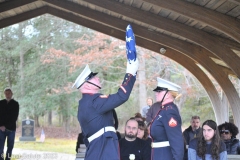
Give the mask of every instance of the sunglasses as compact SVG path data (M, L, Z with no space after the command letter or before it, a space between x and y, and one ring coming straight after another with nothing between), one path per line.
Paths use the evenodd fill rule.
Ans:
M231 132L228 130L221 130L220 133L223 134L224 133L225 134L229 134Z
M140 127L144 127L144 122L140 121L138 121L139 128Z

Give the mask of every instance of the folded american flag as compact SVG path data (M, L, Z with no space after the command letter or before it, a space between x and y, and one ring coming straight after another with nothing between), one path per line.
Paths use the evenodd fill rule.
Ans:
M126 50L127 58L130 64L132 62L130 61L135 61L137 57L136 50L135 44L136 46L135 38L131 25L129 24L126 29Z

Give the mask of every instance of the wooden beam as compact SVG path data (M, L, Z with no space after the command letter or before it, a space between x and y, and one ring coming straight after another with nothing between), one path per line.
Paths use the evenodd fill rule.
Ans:
M38 1L36 0L13 0L9 1L6 1L2 3L0 3L0 13L3 12L19 7L20 7L27 4L32 3Z
M47 11L47 6L46 6L30 11L24 13L11 17L5 19L1 19L0 22L0 28L3 28L9 26L13 24L19 23L21 22L35 17L46 13Z
M229 39L219 37L218 35L218 37L214 35L216 38L227 46L232 49L239 50L240 52L240 43L237 42Z
M236 75L232 72L233 71L228 68L223 66L220 66L224 73L233 77L237 78Z
M56 16L73 22L84 26L95 30L112 36L119 39L124 40L125 40L125 31L123 31L98 23L95 21L76 16L76 15L62 11L60 11L54 8L52 8L48 10L50 14L54 15ZM213 75L215 78L219 78L221 79L216 79L220 84L227 96L230 104L233 108L233 110L237 112L235 113L240 113L238 106L240 105L240 101L237 93L234 87L227 77L227 75L222 74L221 70L220 69L216 72L214 68L218 67L216 64L211 62L209 58L208 59L205 63L202 63L205 68L206 64L210 63L210 67L209 65L208 68L214 67L208 72ZM166 46L167 51L166 53L172 52L177 53L174 57L168 57L170 58L177 61L190 71L192 66L188 66L191 62L195 62L194 60L178 51L177 51ZM158 53L160 48L165 46L145 39L135 34L137 43L140 46L149 49ZM201 51L201 47L197 49L192 49L190 54L194 55L198 57L197 61L205 61L205 59L200 59L202 58L196 55L200 52L200 54L204 54L205 53ZM197 76L198 72L200 72L194 69L192 69L196 71L192 73L198 78L202 78ZM181 58L184 63L181 63ZM157 47L154 49L152 48ZM135 31L135 26L134 29Z
M159 7L167 9L185 16L192 19L199 21L208 25L215 29L220 31L236 40L236 41L240 43L240 21L232 17L223 14L204 7L190 3L186 1L174 0L143 0L146 2L159 6Z
M186 25L182 24L176 22L157 15L152 14L148 12L145 12L139 9L122 4L115 1L107 0L86 0L86 2L103 8L135 20L157 28L161 30L164 30L180 36L190 40L210 51L217 56L229 66L238 77L240 77L240 57L239 57L228 47L213 36L205 32Z

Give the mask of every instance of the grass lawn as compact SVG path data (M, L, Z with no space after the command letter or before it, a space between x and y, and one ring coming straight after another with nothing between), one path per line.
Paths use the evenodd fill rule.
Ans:
M76 149L76 140L62 139L52 139L46 138L44 142L43 143L39 142L39 138L38 140L37 138L35 142L29 142L19 141L19 137L16 137L15 139L16 141L14 145L14 148L18 148L22 149L31 150L45 151L52 152L57 152L71 154L76 154L75 147Z

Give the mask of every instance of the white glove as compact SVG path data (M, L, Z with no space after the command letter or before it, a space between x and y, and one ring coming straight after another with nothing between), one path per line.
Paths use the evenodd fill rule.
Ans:
M136 74L139 66L139 62L137 58L135 61L131 61L130 64L128 60L127 62L127 66L126 73L129 73L133 75L134 77Z

